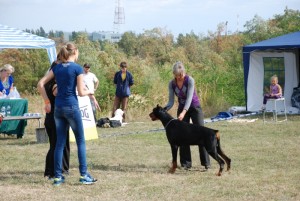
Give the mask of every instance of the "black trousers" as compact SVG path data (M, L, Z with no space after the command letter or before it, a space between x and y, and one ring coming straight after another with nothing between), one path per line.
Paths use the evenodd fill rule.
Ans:
M54 153L56 142L57 137L56 133L56 129L55 125L54 116L53 114L46 114L46 116L44 124L49 138L49 142L50 146L48 152L46 156L46 160L45 167L44 176L54 177ZM69 133L69 129L67 134L66 132L67 137L66 144L64 148L63 155L63 168L62 166L63 173L68 173L69 169L70 153Z
M200 107L190 107L185 115L185 116L183 119L183 121L190 123L190 119L192 120L193 124L195 124L203 126L204 124L204 116L202 110L203 109L199 106ZM190 146L180 146L179 149L180 160L181 166L187 165L188 166L192 166L192 163ZM210 159L208 154L204 146L200 145L199 144L199 149L200 161L202 166L210 166ZM177 111L177 116L183 111L179 109Z

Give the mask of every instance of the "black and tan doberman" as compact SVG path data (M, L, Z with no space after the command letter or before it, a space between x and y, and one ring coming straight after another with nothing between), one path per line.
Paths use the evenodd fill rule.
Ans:
M226 161L227 167L227 171L229 171L231 166L231 159L225 155L221 148L220 141L220 135L218 130L211 129L206 127L187 123L183 121L180 121L174 118L164 109L158 105L157 105L149 115L152 121L159 120L161 121L166 131L167 138L170 144L172 152L172 166L169 171L170 173L174 173L177 167L177 157L178 147L184 145L203 145L206 149L210 156L214 158L218 162L219 166L219 170L217 174L219 177L222 174L224 167ZM222 159L223 158L225 162Z

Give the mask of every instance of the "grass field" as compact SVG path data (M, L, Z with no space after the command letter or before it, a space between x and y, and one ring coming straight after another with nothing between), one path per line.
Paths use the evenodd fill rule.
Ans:
M129 122L125 127L115 128L98 128L99 140L87 141L87 154L90 173L99 180L95 185L87 186L80 185L78 181L79 177L77 155L77 149L75 143L71 143L71 151L70 174L66 178L66 183L58 187L52 186L52 182L43 178L43 173L46 153L48 149L48 144L37 144L34 129L37 123L29 120L26 133L22 139L18 139L14 136L8 136L0 135L0 200L132 200L228 200L232 201L267 200L300 200L300 173L299 169L300 163L300 135L299 126L300 116L288 116L288 122L277 124L263 124L261 116L256 116L257 120L253 122L241 121L225 121L206 124L206 126L220 130L222 146L225 152L232 160L232 171L224 173L221 177L214 176L218 169L217 163L211 158L213 168L205 173L200 165L197 147L192 147L193 168L189 171L178 169L175 174L167 173L171 160L171 151L160 122L153 122L148 118L142 121Z

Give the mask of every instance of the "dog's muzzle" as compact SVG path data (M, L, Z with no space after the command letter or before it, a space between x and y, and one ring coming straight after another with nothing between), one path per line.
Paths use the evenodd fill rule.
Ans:
M152 121L154 121L158 119L154 114L153 112L149 114L150 117Z

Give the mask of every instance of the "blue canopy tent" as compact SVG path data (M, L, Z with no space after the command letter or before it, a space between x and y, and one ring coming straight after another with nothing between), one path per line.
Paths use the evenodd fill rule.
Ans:
M0 49L10 48L17 49L46 49L49 57L50 64L54 61L56 60L56 52L55 43L53 40L32 34L13 28L3 25L0 24Z
M248 111L257 111L261 109L263 98L264 66L263 59L267 57L279 57L284 58L285 79L284 88L284 96L286 100L287 108L289 113L296 113L299 111L291 106L291 97L293 88L298 86L299 82L299 63L300 41L300 31L265 40L257 43L244 46L243 49L244 82L246 102L246 107Z

